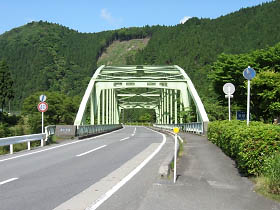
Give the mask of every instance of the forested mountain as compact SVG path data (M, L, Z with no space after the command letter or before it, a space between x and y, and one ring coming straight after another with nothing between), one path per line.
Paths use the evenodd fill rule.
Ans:
M243 9L239 11L213 20L193 18L189 20L184 24L180 24L173 27L163 27L152 36L146 48L140 51L135 58L129 59L129 63L162 64L176 64L182 67L186 71L198 88L200 93L204 94L208 88L204 83L209 70L209 64L216 60L218 55L222 53L230 53L235 54L247 52L253 50L275 45L280 39L280 0L249 8ZM206 87L203 91L200 87Z
M123 29L116 31L107 31L99 33L81 33L59 25L40 21L41 22L33 22L5 33L0 36L0 60L4 59L8 64L13 78L15 82L15 102L17 107L20 107L19 103L32 93L39 91L59 91L68 95L72 96L77 94L82 95L85 90L86 86L97 67L97 60L106 47L110 45L115 40L125 40L135 38L140 38L147 37L149 34L143 31L149 32L150 27Z
M134 55L127 58L127 64L175 64L184 68L195 84L200 93L205 96L209 86L205 83L210 66L221 53L243 53L273 45L280 41L280 0L245 9L216 19L204 19L192 18L185 23L174 26L146 26L142 28L131 28L95 33L80 33L60 25L44 22L33 22L0 35L0 60L6 60L14 80L15 98L13 103L17 108L24 98L37 91L59 91L70 96L83 94L89 79L97 68L97 60L105 49L115 40L126 40L149 37L150 39L146 47Z

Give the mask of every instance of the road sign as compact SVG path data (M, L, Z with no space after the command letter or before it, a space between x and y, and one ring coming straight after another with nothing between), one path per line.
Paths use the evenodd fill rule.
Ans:
M243 71L243 74L244 78L248 80L247 95L247 124L249 127L250 113L250 80L252 80L256 75L256 73L254 69L249 66Z
M179 133L179 130L181 130L177 127L176 127L174 128L173 129L174 133L177 133L175 134Z
M236 116L237 120L246 120L247 116L246 111L240 111L240 110L236 112Z
M223 92L227 95L232 95L235 91L235 86L231 83L226 83L223 87Z
M256 75L256 73L254 69L249 66L248 65L248 69L247 67L243 72L243 75L245 79L250 80L252 80Z
M230 98L233 98L233 95L232 95L235 91L235 86L231 83L226 83L223 87L223 92L227 95L224 97L228 98L228 107L229 121L231 120L231 116L230 105Z
M48 109L48 104L45 102L40 102L37 107L40 112L46 112Z
M45 95L40 95L39 99L41 102L45 102L47 98Z

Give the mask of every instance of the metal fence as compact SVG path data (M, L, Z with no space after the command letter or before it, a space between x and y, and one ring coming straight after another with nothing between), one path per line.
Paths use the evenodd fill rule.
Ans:
M174 127L179 127L181 131L190 132L199 134L203 134L205 130L204 127L204 123L202 122L192 122L194 123L178 124L155 124L152 126L159 128L169 130L173 130Z

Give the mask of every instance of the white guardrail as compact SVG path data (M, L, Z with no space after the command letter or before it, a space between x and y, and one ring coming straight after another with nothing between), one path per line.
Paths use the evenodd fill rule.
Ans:
M178 124L155 124L153 125L154 127L169 130L173 130L174 127L179 127L180 129L180 131L191 132L199 134L203 134L204 132L204 123L202 122L192 122L194 123Z
M10 137L0 138L0 146L6 146L10 145L10 154L13 154L14 149L12 145L22 143L27 143L27 149L30 150L31 148L30 142L35 141L41 140L41 147L44 146L44 141L48 140L49 136L54 135L56 130L56 126L52 125L45 127L45 133L27 135L19 136L14 136ZM76 136L84 136L88 135L101 133L110 131L118 129L122 127L122 125L117 124L119 125L93 125L77 126L77 131Z
M13 154L14 148L13 150L13 145L16 144L23 143L27 143L27 149L30 150L31 148L30 142L35 141L41 140L41 146L45 145L44 144L44 139L46 142L49 136L54 134L55 132L55 126L48 126L46 127L45 128L45 133L35 134L19 136L14 136L10 137L0 138L0 146L5 146L10 145L10 154Z
M36 134L20 136L16 136L10 137L0 138L0 146L3 146L10 145L10 154L13 154L13 146L14 144L23 143L27 142L27 149L30 150L30 142L32 141L36 141L41 140L41 146L43 145L43 141L46 137L46 134L40 133L42 134Z

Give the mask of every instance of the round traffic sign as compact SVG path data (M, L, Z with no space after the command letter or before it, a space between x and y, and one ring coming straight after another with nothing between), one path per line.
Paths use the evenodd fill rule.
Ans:
M235 86L231 83L226 83L223 87L223 92L227 95L232 95L235 91Z
M47 98L45 95L40 95L39 99L41 102L45 102Z
M40 112L46 112L48 109L48 104L45 102L40 102L37 107Z
M256 75L256 73L254 69L249 66L248 65L248 69L247 67L243 72L243 75L245 79L250 80L252 80Z

